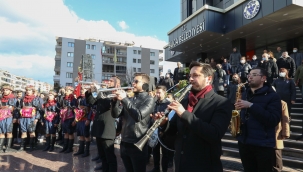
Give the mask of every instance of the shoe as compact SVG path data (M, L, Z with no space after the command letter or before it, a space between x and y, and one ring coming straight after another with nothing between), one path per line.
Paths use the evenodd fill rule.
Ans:
M7 138L7 143L5 152L11 152L11 148L13 139L11 138Z
M50 148L50 137L46 137L46 141L45 148L44 147L43 151L48 151Z
M52 137L50 143L51 141L49 152L52 152L54 150L54 146L56 141L55 137Z
M296 138L295 140L297 141L302 139L303 137L303 133L302 135Z
M33 151L34 150L35 140L36 140L35 137L31 137L30 140L30 147L29 151Z
M97 163L101 163L102 162L101 159L99 159L95 162Z
M64 152L65 154L73 152L73 149L74 139L70 139L68 145L68 149Z
M63 149L58 153L62 153L65 152L68 148L69 139L64 139Z
M83 155L82 156L82 157L86 157L90 155L90 141L87 141L85 146L85 150Z
M96 171L97 170L102 170L102 168L103 170L102 165L93 169Z
M76 156L79 155L84 154L84 141L79 140L81 141L79 141L80 143L78 150L75 154L72 155Z
M21 138L20 147L18 150L19 151L24 151L26 147L26 139L28 138Z
M160 168L154 168L150 171L148 172L161 172Z
M98 154L97 156L90 160L95 161L96 161L100 159L99 155Z

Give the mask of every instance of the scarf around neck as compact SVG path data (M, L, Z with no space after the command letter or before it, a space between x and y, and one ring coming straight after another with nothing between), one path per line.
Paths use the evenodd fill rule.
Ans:
M204 98L206 93L210 92L212 90L212 86L210 85L208 85L195 95L193 94L195 93L191 92L189 94L189 102L187 108L188 111L191 112L192 112L196 104L198 103L199 99Z

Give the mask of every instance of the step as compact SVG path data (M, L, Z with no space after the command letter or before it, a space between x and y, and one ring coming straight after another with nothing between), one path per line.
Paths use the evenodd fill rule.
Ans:
M298 133L302 132L302 126L298 126L292 125L290 127L290 131Z
M299 149L303 150L303 140L298 140L298 141L291 139L286 139L282 142L284 143L284 147Z
M301 113L291 113L291 116L290 114L291 119L295 119L302 120L303 118L303 114Z
M302 169L303 165L303 158L298 158L286 156L283 155L282 158L283 160L283 165L291 168L295 168ZM234 148L224 147L222 145L222 153L224 156L228 156L233 157L240 158L240 156L238 151L239 150ZM282 153L283 154L283 150Z
M303 126L303 120L297 119L291 119L290 125L301 126Z
M302 108L303 106L303 105L300 101L300 103L297 102L293 104L292 107L293 108Z
M301 131L300 133L298 132L291 132L290 137L289 139L294 140L298 137L302 135Z
M301 113L303 116L303 108L301 107L291 107L291 113Z

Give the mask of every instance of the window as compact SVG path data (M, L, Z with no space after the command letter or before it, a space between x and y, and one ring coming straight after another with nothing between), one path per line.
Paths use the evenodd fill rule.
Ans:
M90 44L86 44L86 49L90 49Z
M155 52L150 52L150 56L155 56Z
M96 49L96 45L92 45L92 50L95 50Z
M124 73L125 75L126 71L126 67L124 66L116 66L116 73Z
M112 76L112 74L106 74L102 75L102 80L109 80Z
M93 64L93 69L95 69L95 64Z
M72 42L68 42L68 47L74 47L74 43Z
M73 63L71 62L67 62L67 67L73 67Z
M136 63L136 59L134 57L133 62L134 63Z
M154 60L150 60L150 64L154 65L155 63L155 61Z
M133 54L137 54L137 50L133 50Z
M197 4L196 0L192 0L192 12L193 14L196 10L196 6Z
M154 73L156 71L154 69L150 69L150 73Z
M66 76L66 78L73 78L73 73L68 73L67 71Z
M72 83L66 83L66 86L72 86Z
M138 59L138 63L141 63L141 59Z
M141 53L141 51L139 49L138 52L139 56Z
M138 68L138 72L141 72L141 68Z
M96 55L95 57L95 54L91 54L91 58L94 59L95 59Z
M136 72L136 68L133 68L133 72Z
M69 57L74 57L74 53L72 52L68 52L67 55Z

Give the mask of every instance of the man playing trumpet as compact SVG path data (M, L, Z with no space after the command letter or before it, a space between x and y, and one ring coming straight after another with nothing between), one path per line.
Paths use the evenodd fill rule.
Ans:
M112 103L112 117L116 118L121 116L122 120L122 125L121 136L122 138L120 146L120 152L123 163L127 172L145 172L146 170L147 148L146 144L141 152L134 144L140 140L147 132L150 120L150 115L153 111L155 103L154 99L148 95L147 90L149 87L149 75L142 73L136 73L134 79L132 83L134 93L134 97L128 99L125 90L119 90L116 92L117 98Z

